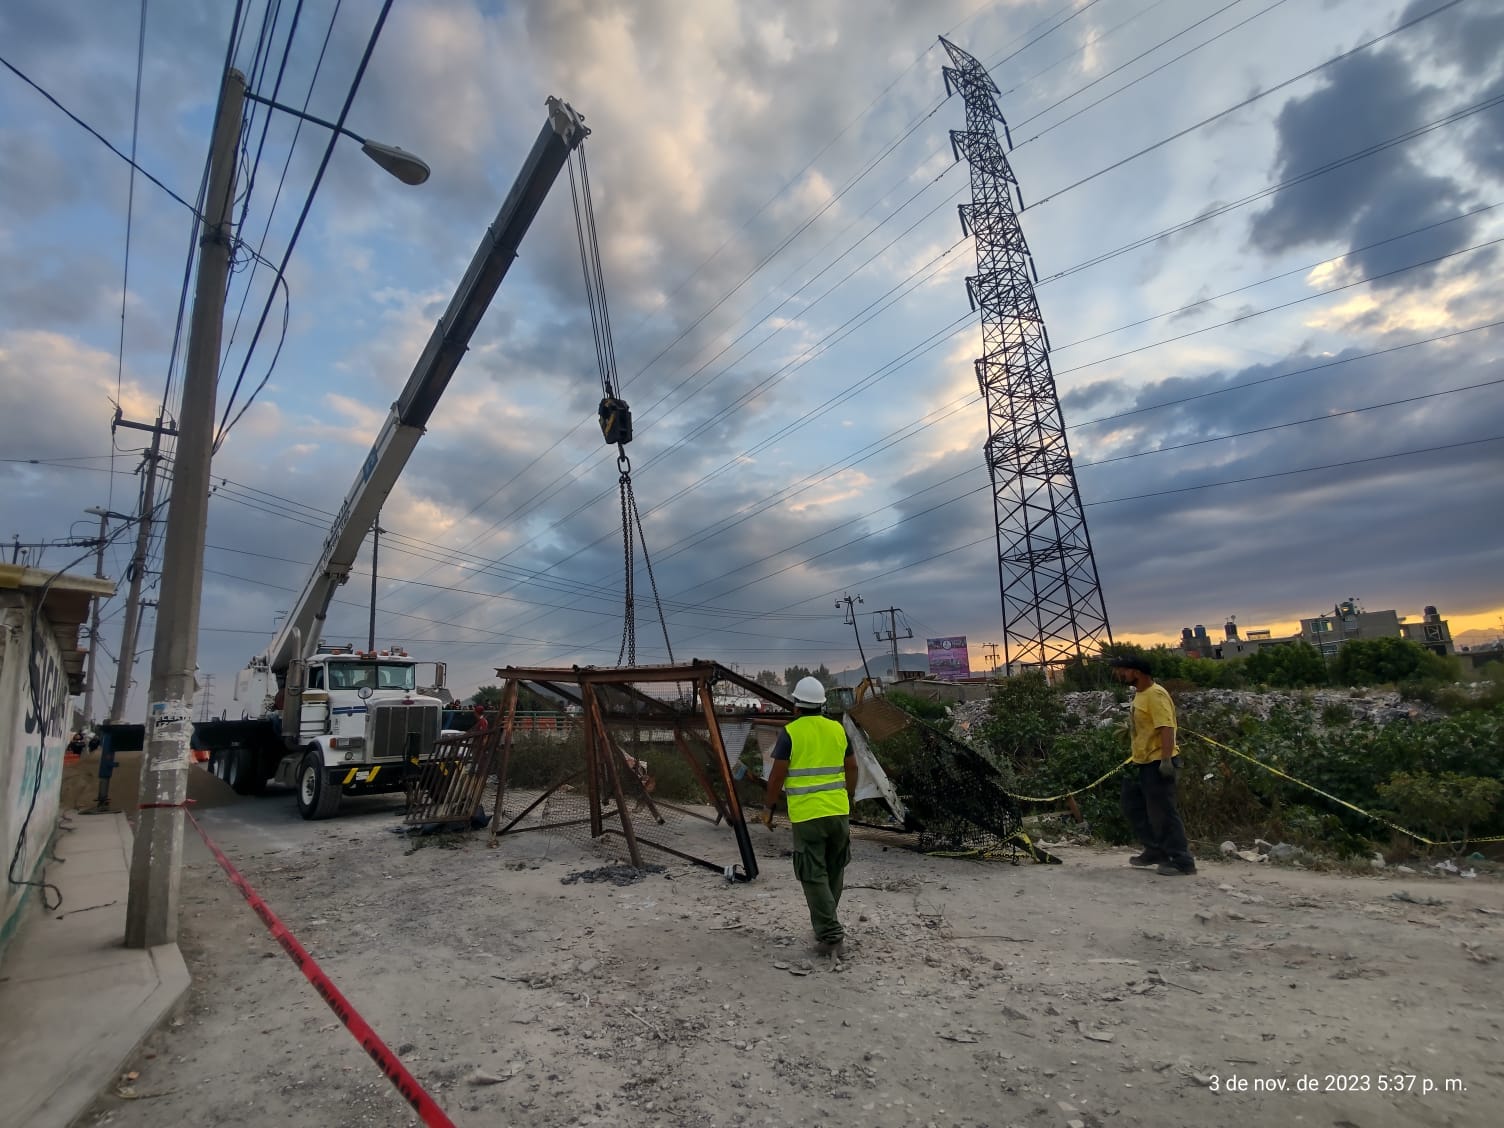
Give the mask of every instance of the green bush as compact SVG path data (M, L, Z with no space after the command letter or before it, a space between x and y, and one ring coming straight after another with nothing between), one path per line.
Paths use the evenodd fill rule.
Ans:
M1014 763L1027 759L1048 756L1065 725L1066 710L1059 692L1049 686L1041 674L1029 673L1005 679L992 690L986 716L973 730L973 738L977 746L999 764Z
M1331 677L1335 684L1354 686L1370 686L1400 683L1409 681L1432 682L1456 681L1460 675L1460 668L1456 660L1435 654L1416 643L1404 638L1380 638L1345 642L1339 649L1332 664Z
M899 691L889 690L885 696L887 702L901 709L910 715L945 728L949 717L948 707L945 703L931 700Z
M1471 830L1496 815L1504 785L1499 779L1462 775L1451 771L1435 775L1424 772L1394 774L1389 781L1378 786L1379 795L1391 805L1399 821L1441 842L1455 842L1465 846Z
M1321 718L1323 725L1330 727L1338 727L1351 723L1354 715L1351 707L1343 702L1334 702L1322 707Z
M1295 688L1321 686L1328 683L1328 668L1319 651L1303 641L1262 647L1243 661L1243 674L1249 682L1279 688Z

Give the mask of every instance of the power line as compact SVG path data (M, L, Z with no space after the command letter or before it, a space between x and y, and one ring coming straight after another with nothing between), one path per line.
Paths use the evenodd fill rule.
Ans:
M1173 317L1256 287L1295 275L1304 274L1321 267L1331 265L1373 249L1463 220L1472 218L1504 205L1503 201L1479 206L1468 211L1351 249L1339 255L1290 269L1178 307L1062 344L1053 345L1051 351L1052 357L1062 351L1167 317Z
M469 547L475 544L489 534L490 532L503 523L511 516L516 514L534 505L540 505L556 492L553 487L565 484L574 479L576 473L580 467L590 460L590 455L584 458L575 463L574 467L556 477L550 485L543 490L533 496L534 498L526 499L512 508L511 513L500 518L496 521L488 528L470 539L467 543L465 547ZM890 153L896 148L896 146L909 136L926 120L934 114L934 113L944 101L942 98L940 101L935 103L929 110L919 116L903 134L894 142L888 145L880 155L872 161L853 179L846 184L836 196L837 199L844 195L854 184L858 182ZM697 325L707 316L720 306L738 288L743 285L765 265L767 261L770 261L772 256L766 259L746 275L743 278L738 284L736 288L726 294L714 305L684 331L680 333L677 337L661 350L652 358L634 375L633 380L640 376L659 359L660 359L676 344L683 339ZM813 277L807 281L796 291L788 297L776 307L763 316L762 320L764 321L776 314L777 310L795 298L812 282L827 270L829 270L837 262L857 246L871 236L878 228L889 221L917 198L919 193L916 193L891 213L875 227L868 231L865 235L849 248ZM511 485L518 477L540 461L545 456L565 441L585 424L589 420L582 420L575 425L565 436L555 442L548 450L537 456L525 467L512 476L508 481L500 486L484 499L480 502L472 506L465 516L467 517L476 512L496 496ZM666 395L661 397L653 406L655 407L662 403L672 392L702 371L737 343L752 332L757 327L755 323L729 344L721 349L721 350L688 376L672 389ZM1132 19L1121 23L1107 32L1088 41L1088 43L1065 58L1073 57L1074 54L1078 54L1088 46L1105 38L1114 31L1132 21ZM964 191L964 186L945 201L931 210L922 218L920 222L932 215L942 207L943 207L945 202L949 202L949 199L954 199L956 195L959 195L961 191ZM872 261L879 256L875 256L856 270L848 273L846 277L842 279L842 282L849 280L854 274L858 272ZM708 387L710 382L713 382L718 377L712 377L709 381L689 397L684 400L681 400L678 406L682 406L682 404L699 392L704 390L704 387ZM836 284L838 285L829 289L812 303L810 308L839 287L840 283ZM594 503L595 499L592 500L579 507L569 515L562 520L567 520L576 513ZM767 335L758 345L765 343L778 333L778 329ZM816 153L816 158L813 158L805 167L805 171L813 164L815 159L818 159L820 153ZM785 284L792 276L792 273L789 278L785 278L784 281L779 283L775 290ZM922 192L932 185L935 181L933 180L924 186L920 191ZM1038 27L1041 26L1050 19L1055 18L1052 16L1034 26ZM849 230L859 220L855 220L850 224L848 224L846 230ZM885 250L898 240L895 239L890 241L884 249ZM800 231L796 231L790 239L796 237L805 228L801 228ZM955 246L959 246L965 240L959 240L951 249L953 250ZM918 226L918 222L909 228L904 234ZM1168 42L1178 37L1181 32L1175 36L1171 36L1169 40L1163 42ZM744 359L751 354L751 349L741 358ZM813 219L818 218L819 212L808 222L813 222ZM701 430L704 426L711 425L714 423L701 424ZM1079 14L1085 9L1080 9L1074 14ZM945 172L948 172L952 166L948 166ZM789 240L785 240L783 245L787 245ZM1029 33L1025 33L1025 35L1019 38L1025 38ZM682 445L684 440L675 446ZM812 259L806 261L806 266ZM1071 18L1073 16L1068 16L1067 21ZM1056 27L1061 26L1057 22ZM1145 14L1142 11L1139 15ZM915 64L911 63L910 68ZM789 184L791 184L795 181L790 181ZM825 152L822 148L821 153ZM870 213L871 208L867 209ZM777 251L773 252L776 256ZM812 257L818 257L818 254ZM1150 10L1146 8L1144 11ZM938 176L935 180L939 180ZM789 185L785 185L786 189ZM827 243L827 247L831 244ZM1160 46L1164 45L1161 42ZM745 400L745 395L742 400ZM1158 5L1151 5L1153 7ZM1228 29L1229 31L1235 29ZM797 269L804 269L802 267ZM943 176L944 172L940 175ZM807 227L808 223L804 226ZM870 110L870 106L867 108Z
M1151 411L1195 401L1213 396L1239 391L1296 376L1329 369L1364 359L1387 355L1418 346L1452 339L1484 330L1504 326L1504 318L1459 330L1450 331L1430 337L1336 359L1318 364L1241 383L1098 417L1073 425L1071 429L1078 429Z
M1057 199L1061 196L1197 130L1352 56L1459 4L1463 0L1447 0L1441 6L1422 14L1273 86L1248 97L1233 105L1087 175L1045 196L1030 206L1036 208Z
M1385 461L1392 459L1470 447L1504 440L1504 435L1489 437L1336 462L1315 466L1248 476L1227 480L1159 490L1141 494L1105 499L1085 504L1100 506L1229 486L1326 470Z
M1275 0L1264 8L1153 68L1015 145L1015 149L1037 140L1048 133L1195 53L1282 5L1287 0ZM1244 0L1235 0L1144 51L1018 123L1021 128L1078 96L1105 79L1109 78L1233 7Z
M1429 266L1466 254L1504 243L1504 236L1495 238L1421 261L1371 275L1257 310L1237 315L1226 320L1153 341L1142 345L1058 371L1057 376L1079 372L1092 367L1183 340L1218 328L1222 328L1349 290L1353 288Z
M278 278L282 277L304 226L342 130L394 0L384 0L357 68L294 228L277 269ZM270 367L233 419L229 415L234 407L236 397L249 367L250 361L275 299L275 286L263 307L240 370L233 385L221 419L214 446L217 450L230 430L246 412L269 380L271 372Z
M1094 267L1128 252L1150 245L1277 193L1411 141L1504 103L1504 94L1461 107L1427 123L1268 186L1231 202L1203 210L1191 218L1083 261L1069 268L1056 272L1041 280L1040 285L1045 285Z
M1217 435L1195 440L1074 464L1079 468L1083 468L1109 464L1160 453L1186 449L1211 443L1276 431L1296 426L1388 408L1497 385L1504 384L1504 377L1464 386L1439 390L1362 407L1331 411L1319 415L1233 433Z
M116 404L122 400L124 354L125 350L127 303L129 291L129 272L134 203L135 166L139 133L140 108L147 19L148 0L140 0L140 10L135 88L133 104L131 147L124 243L119 341L117 359ZM113 509L114 474L109 479L106 509ZM112 448L111 469L114 470L114 452Z
M1453 112L1424 125L1405 132L1395 137L1306 172L1294 176L1225 205L1202 212L1190 219L1149 236L1144 237L1110 251L1100 254L1089 260L1045 278L1040 284L1045 285L1107 261L1131 250L1137 249L1171 236L1197 224L1227 213L1236 208L1266 197L1293 185L1304 182L1393 146L1406 142L1500 103L1504 103L1503 95ZM964 315L955 321L949 329L947 336L952 336L969 324L970 316ZM559 521L553 523L555 527L599 500L598 496L578 507ZM513 509L512 513L516 514L529 506L526 501ZM548 498L541 494L535 495L539 504ZM961 244L961 240L948 249L947 254ZM764 385L760 385L754 392L761 390ZM472 538L471 545L480 538ZM554 484L562 481L562 475ZM745 396L738 403L745 402ZM703 426L713 424L708 421ZM806 354L813 351L813 346Z

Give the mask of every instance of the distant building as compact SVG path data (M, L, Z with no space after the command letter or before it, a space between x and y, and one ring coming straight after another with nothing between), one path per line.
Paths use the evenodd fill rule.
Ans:
M1402 636L1425 647L1438 655L1446 656L1455 653L1455 648L1448 623L1441 619L1435 606L1429 605L1424 608L1422 620L1417 623L1401 622L1400 627Z
M1223 626L1223 635L1218 638L1210 637L1202 624L1182 629L1179 651L1184 657L1229 660L1246 657L1268 646L1285 644L1298 640L1298 635L1274 637L1268 629L1250 630L1242 637L1234 618L1230 617Z
M1211 638L1203 625L1182 628L1178 652L1187 657L1227 660L1246 657L1265 647L1303 641L1330 659L1346 641L1404 637L1444 657L1455 652L1448 623L1441 618L1435 606L1427 605L1420 622L1406 622L1395 610L1365 611L1357 597L1336 603L1331 613L1301 619L1299 633L1276 638L1267 630L1251 630L1241 637L1235 620L1229 616L1220 638Z

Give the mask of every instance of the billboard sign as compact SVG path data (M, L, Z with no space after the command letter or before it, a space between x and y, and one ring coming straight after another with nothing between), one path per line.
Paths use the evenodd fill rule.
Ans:
M961 680L971 677L966 636L951 636L949 637L927 639L929 677L942 680Z

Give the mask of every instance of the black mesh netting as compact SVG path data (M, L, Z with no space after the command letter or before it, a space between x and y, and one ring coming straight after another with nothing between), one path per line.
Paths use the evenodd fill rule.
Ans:
M1021 806L1005 791L1000 773L983 756L966 745L921 723L915 725L919 737L913 755L895 781L907 807L911 824L919 830L919 850L926 852L990 852L1013 848L1013 837L1023 828Z

